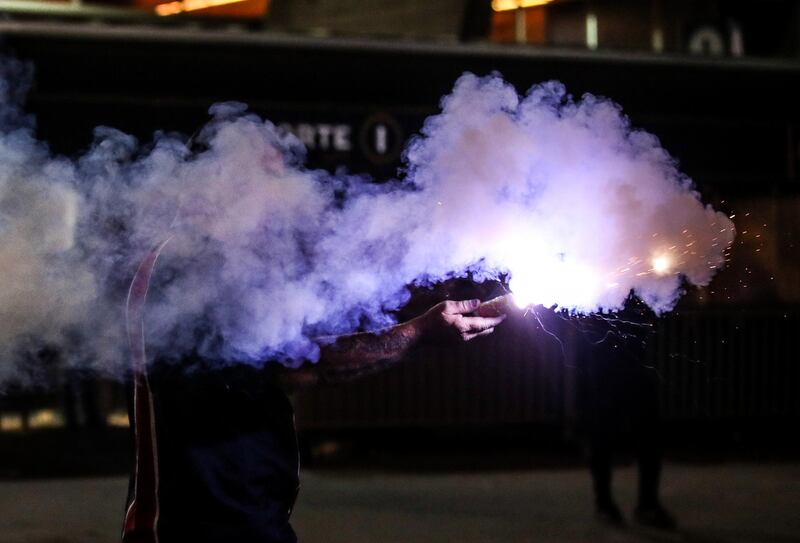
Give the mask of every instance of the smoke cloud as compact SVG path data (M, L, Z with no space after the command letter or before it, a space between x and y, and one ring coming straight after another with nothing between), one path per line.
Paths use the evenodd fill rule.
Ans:
M399 180L378 184L359 176L335 175L303 168L303 145L233 102L211 107L211 120L190 144L179 135L159 134L146 146L114 129L99 127L89 151L73 160L55 156L33 136L32 124L21 111L7 81L20 64L3 65L0 160L0 383L20 376L18 361L33 349L53 344L70 364L115 375L124 370L123 307L126 289L139 260L158 242L170 238L154 276L147 308L147 341L152 357L178 358L192 351L222 363L260 364L272 359L292 366L319 357L314 337L391 325L393 312L409 301L408 287L471 274L478 278L508 277L518 303L553 305L581 313L619 308L632 289L657 312L669 311L677 301L683 283L706 285L723 262L735 230L729 219L705 205L655 136L631 128L619 105L591 95L574 101L557 81L535 86L523 96L498 76L480 77L466 73L406 149L404 174Z

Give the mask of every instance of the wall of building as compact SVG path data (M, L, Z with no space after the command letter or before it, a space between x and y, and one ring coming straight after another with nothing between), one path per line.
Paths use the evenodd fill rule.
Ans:
M457 39L461 26L466 2L462 0L409 0L405 1L389 0L274 0L271 5L270 24L279 27L290 29L307 29L334 34L381 35Z

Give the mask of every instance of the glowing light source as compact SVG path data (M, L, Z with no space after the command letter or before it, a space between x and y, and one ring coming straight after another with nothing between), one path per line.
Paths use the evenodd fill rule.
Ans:
M598 48L598 17L593 13L588 13L586 16L586 47L593 50Z
M22 431L24 426L22 415L14 413L16 414L5 414L0 417L0 431L9 432L13 432Z
M32 429L57 428L64 426L65 422L63 416L58 412L52 409L42 409L33 412L29 415L28 422L28 427Z
M603 291L608 289L607 281L603 281L603 274L580 261L567 258L561 255L533 251L529 253L518 253L508 258L510 275L509 288L513 294L514 303L522 309L535 305L568 307L579 310L591 307L596 299Z
M248 0L180 0L158 5L155 8L156 14L160 16L168 16L177 14L183 12L195 11L217 6L244 2Z
M553 0L492 0L492 9L495 11L507 11L531 7L542 6L551 3Z
M652 258L651 264L653 272L659 275L663 275L667 274L671 271L672 263L671 259L666 255L659 255Z
M114 427L129 427L129 422L128 413L124 411L113 411L107 415L106 420L107 426Z

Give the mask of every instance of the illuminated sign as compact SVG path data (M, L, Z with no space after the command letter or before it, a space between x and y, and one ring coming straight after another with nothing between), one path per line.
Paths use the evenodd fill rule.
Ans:
M280 122L277 126L280 131L292 133L305 145L309 152L325 154L335 153L340 161L350 162L352 167L361 156L369 163L378 166L387 166L399 160L405 140L405 132L400 123L393 115L383 112L376 112L362 119L349 122L319 122L304 120ZM345 159L341 154L351 155Z
M352 150L352 144L351 137L352 129L349 124L338 124L300 122L296 123L283 123L278 126L280 130L293 133L309 150L313 150L346 152Z

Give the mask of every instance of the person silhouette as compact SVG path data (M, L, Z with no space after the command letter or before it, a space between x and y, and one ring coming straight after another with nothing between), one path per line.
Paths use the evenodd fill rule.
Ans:
M659 493L662 459L662 451L658 396L658 375L654 368L645 366L646 343L654 332L655 314L642 302L631 294L621 310L613 313L580 317L578 321L581 345L579 365L584 417L587 424L589 461L598 520L611 525L623 526L626 522L612 494L612 460L614 444L627 425L637 444L638 482L638 502L632 517L638 524L665 530L676 529L676 519L661 504Z

